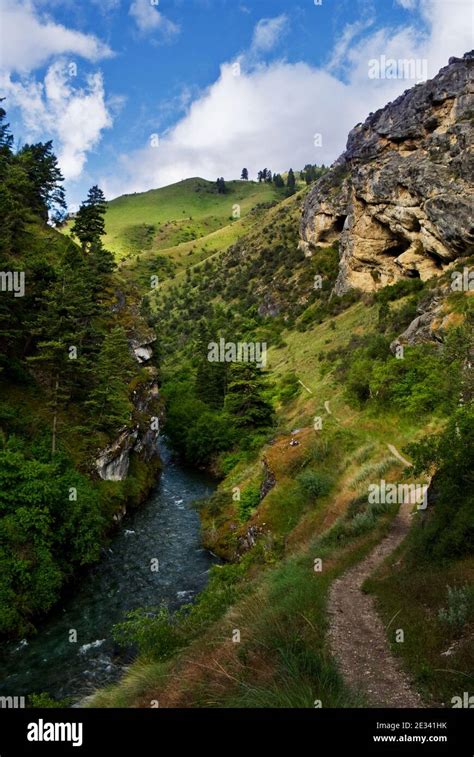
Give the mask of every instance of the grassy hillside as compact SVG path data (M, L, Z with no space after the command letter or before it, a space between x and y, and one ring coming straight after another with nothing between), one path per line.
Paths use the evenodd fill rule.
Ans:
M214 183L198 178L191 178L169 186L143 193L122 196L108 203L105 244L118 258L127 258L144 251L157 252L212 235L216 231L233 223L233 205L240 205L240 217L244 217L259 203L270 202L281 197L281 192L272 184L241 181L231 181L226 184L227 192L221 195L216 192Z
M474 628L470 543L474 525L466 496L468 469L446 462L446 450L472 443L471 408L457 409L459 393L467 379L463 368L472 340L472 298L469 293L448 296L443 309L445 345L423 344L408 347L403 361L391 354L390 341L403 331L440 281L411 281L369 297L354 291L342 298L330 297L338 266L337 244L306 258L298 246L298 227L303 191L262 212L258 223L226 250L218 249L209 259L180 272L147 298L162 354L162 391L167 404L167 430L174 445L191 463L212 467L222 478L217 493L199 505L204 544L227 561L213 569L209 585L194 605L170 617L166 611L136 614L115 631L119 641L138 643L141 653L120 684L97 694L92 706L149 706L157 700L163 707L313 707L362 706L365 702L362 692L348 689L329 650L327 600L333 580L359 561L386 535L399 507L393 504L370 505L367 486L375 481L428 483L434 463L407 468L393 451L414 462L420 454L416 445L426 439L432 452L449 424L457 430L448 444L440 442L437 468L444 470L437 507L424 515L414 509L412 537L366 588L375 594L384 623L389 629L394 616L405 631L407 644L395 644L392 631L386 634L428 705L445 704L465 686L465 676L473 673L469 644ZM206 342L217 339L266 341L269 351L262 382L254 373L235 373L234 366L208 366ZM446 518L457 521L435 561L431 552ZM235 386L247 393L235 416ZM275 412L271 423L261 415L268 402ZM322 288L313 286L317 275L323 276ZM322 560L322 570L315 570L315 560Z

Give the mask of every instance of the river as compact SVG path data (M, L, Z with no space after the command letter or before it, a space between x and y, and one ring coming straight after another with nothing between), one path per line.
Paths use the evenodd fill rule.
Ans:
M126 612L134 608L159 605L164 601L172 609L189 602L206 586L210 566L216 561L212 555L201 547L199 515L192 507L192 502L211 493L216 485L211 478L183 467L172 457L162 442L160 452L164 467L157 485L146 503L123 519L119 532L113 537L100 562L82 574L63 599L38 627L38 633L26 640L5 645L0 655L0 696L22 696L44 692L57 699L68 697L77 700L118 679L127 661L119 652L111 636L112 626L123 619ZM77 642L70 642L70 629L77 630ZM151 560L159 560L159 571L151 569Z

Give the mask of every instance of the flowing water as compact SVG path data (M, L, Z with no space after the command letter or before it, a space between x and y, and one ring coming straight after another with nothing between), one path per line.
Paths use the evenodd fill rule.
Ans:
M198 514L190 503L211 493L215 485L211 478L179 466L162 444L160 450L164 467L156 488L146 503L122 521L120 532L114 537L100 562L81 576L63 600L38 627L38 633L27 640L6 645L0 656L0 696L26 696L32 693L46 692L55 698L72 697L76 700L119 678L126 661L111 638L111 626L123 619L126 612L134 608L159 605L164 601L171 610L189 602L205 587L214 557L200 546L200 526ZM77 630L77 644L70 641L70 630ZM151 560L159 560L159 571L151 569Z

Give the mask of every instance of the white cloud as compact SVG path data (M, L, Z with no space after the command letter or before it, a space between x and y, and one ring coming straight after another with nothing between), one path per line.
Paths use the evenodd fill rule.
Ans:
M91 0L93 4L97 6L105 13L111 12L119 8L121 0Z
M95 61L112 55L110 48L94 36L72 30L45 17L40 17L29 0L0 0L1 24L0 69L11 72L26 73L47 62L54 56L66 54L74 54L91 61Z
M161 135L159 147L148 146L119 158L119 172L101 178L101 182L110 197L125 192L140 191L165 185L194 175L212 179L222 175L229 179L238 177L243 166L248 167L252 176L265 165L274 171L301 168L306 162L331 163L344 149L348 132L355 124L414 84L408 80L368 79L369 60L380 55L398 58L415 57L427 59L429 76L434 76L453 54L460 56L472 47L470 25L471 1L446 3L433 0L420 0L420 8L427 26L421 32L419 18L413 18L413 24L397 30L386 28L361 36L362 26L345 29L335 46L330 67L317 69L303 63L292 64L282 61L264 65L255 59L255 39L263 51L264 40L276 42L278 34L262 34L262 25L257 25L250 54L242 56L241 74L237 77L231 63L223 64L218 80L193 102L185 115L168 133ZM345 65L344 82L332 71L336 65ZM315 134L322 134L322 148L314 145Z
M157 5L148 0L133 0L129 9L129 13L133 18L140 33L146 34L151 33L156 31L161 33L164 37L169 39L179 33L179 26L167 18L158 10Z
M67 62L60 59L49 67L43 83L32 80L12 81L7 74L0 75L0 90L8 96L8 101L20 108L28 140L36 139L44 134L54 138L59 163L65 177L70 180L77 179L81 174L87 158L87 153L99 143L103 129L111 127L112 118L106 103L101 73L90 74L87 78L85 87L73 87L73 82Z
M343 28L342 32L333 49L329 62L327 66L328 70L333 71L337 70L345 61L348 53L355 39L370 27L374 21L373 17L365 20L361 20L347 25Z
M396 0L396 1L399 5L405 9L409 10L413 10L416 6L416 4L417 0Z
M284 14L273 18L261 19L255 27L252 42L252 52L267 52L273 49L277 43L281 38L287 29L288 25L288 17Z
M293 65L275 63L235 77L230 63L222 66L220 78L198 101L194 102L185 118L161 140L158 148L150 146L121 158L121 179L105 181L106 190L111 196L122 191L138 191L175 182L190 176L202 176L213 179L223 174L228 179L240 176L242 166L248 167L253 178L264 165L275 171L301 167L308 162L329 162L339 150L342 138L363 110L357 94L325 72L315 70L303 63ZM315 147L315 133L323 134L323 147ZM308 97L308 92L318 92L318 98Z

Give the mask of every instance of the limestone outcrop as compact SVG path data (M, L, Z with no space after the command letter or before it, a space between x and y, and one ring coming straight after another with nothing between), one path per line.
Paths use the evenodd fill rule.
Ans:
M340 295L352 288L373 291L405 277L420 277L423 281L441 273L456 259L472 254L474 248L474 50L461 58L454 58L431 80L415 86L355 127L349 134L346 150L327 173L317 182L306 199L301 222L301 247L317 256L317 248L339 240L340 269L334 292Z

